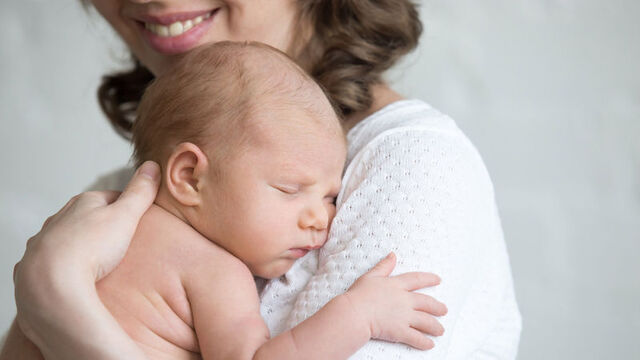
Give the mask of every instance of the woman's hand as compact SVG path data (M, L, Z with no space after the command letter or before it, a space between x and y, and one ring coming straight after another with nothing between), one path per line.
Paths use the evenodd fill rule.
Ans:
M14 269L15 292L17 307L17 322L26 336L38 346L46 358L143 358L142 353L101 303L95 289L95 282L113 270L124 256L141 217L154 201L160 181L159 165L148 161L138 169L127 187L121 194L117 192L87 192L74 197L56 214L47 219L39 233L29 239L24 256Z

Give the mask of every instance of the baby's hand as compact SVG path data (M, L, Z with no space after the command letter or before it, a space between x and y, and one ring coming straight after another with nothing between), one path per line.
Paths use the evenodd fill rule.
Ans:
M344 295L352 304L355 309L370 326L371 338L392 342L401 342L418 349L425 350L431 349L434 345L433 341L423 334L438 336L444 334L444 329L435 317L447 314L447 307L430 296L414 292L419 289L440 284L440 278L434 274L422 272L412 272L390 277L391 273L395 266L396 258L394 253L390 253L387 257L382 260L372 269L357 280Z

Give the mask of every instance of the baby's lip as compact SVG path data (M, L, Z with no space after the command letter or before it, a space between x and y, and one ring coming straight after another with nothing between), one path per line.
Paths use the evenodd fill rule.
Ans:
M321 245L318 245L314 246L309 246L294 248L290 248L289 251L295 258L300 258L304 256L309 252L316 249L318 249L323 246Z
M306 255L309 251L308 249L304 248L293 248L289 249L289 251L295 259L296 258L300 258Z

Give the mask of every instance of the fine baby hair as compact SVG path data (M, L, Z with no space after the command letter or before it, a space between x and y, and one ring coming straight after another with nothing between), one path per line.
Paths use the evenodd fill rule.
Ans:
M145 92L138 109L138 116L131 131L134 148L133 160L137 166L147 160L154 160L163 167L173 148L181 142L190 142L204 149L214 164L224 161L251 142L252 135L259 131L260 121L288 121L294 127L295 118L280 119L270 118L262 113L265 108L288 109L294 107L313 114L324 114L334 110L320 86L285 54L267 45L256 42L236 42L225 41L201 46L186 54L162 75L155 79ZM315 123L324 122L320 127L314 126L314 131L325 129L333 133L342 131L337 116L334 112L329 116L319 116L303 117L308 121L313 118ZM326 119L335 119L330 124Z

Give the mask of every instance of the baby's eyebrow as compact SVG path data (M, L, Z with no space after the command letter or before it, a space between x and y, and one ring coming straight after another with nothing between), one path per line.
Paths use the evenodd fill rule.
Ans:
M306 187L314 185L317 182L312 179L307 177L301 177L289 175L283 175L281 174L278 178L277 182L279 183L286 184L292 184L299 185L303 187Z
M311 176L310 176L296 167L287 167L278 173L278 177L281 181L285 182L296 183L305 186L309 186L313 185L318 181Z

